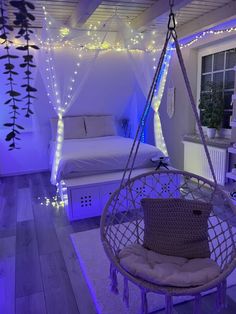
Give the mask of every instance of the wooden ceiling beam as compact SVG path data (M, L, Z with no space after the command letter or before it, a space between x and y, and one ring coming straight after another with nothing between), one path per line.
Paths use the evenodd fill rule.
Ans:
M102 0L79 0L79 2L73 13L69 19L68 24L71 28L75 28L77 26L82 26L89 18L94 12L97 8L102 2Z
M131 22L131 27L135 29L140 29L146 26L150 23L155 19L164 15L168 14L169 10L169 1L167 0L159 0L152 5L152 6L147 9ZM178 10L192 1L193 0L175 0L174 7L174 11Z
M236 17L236 1L231 1L231 2L222 7L216 9L210 12L203 15L198 18L186 23L179 26L179 28L177 25L177 33L179 38L183 38L203 30L209 28L213 27L219 24Z

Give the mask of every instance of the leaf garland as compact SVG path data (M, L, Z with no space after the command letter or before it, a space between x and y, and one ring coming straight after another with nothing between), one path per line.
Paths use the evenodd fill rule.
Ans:
M26 44L15 48L26 53L23 56L24 61L20 65L20 67L25 68L25 77L26 83L21 85L21 87L25 88L26 96L22 98L26 100L26 106L22 109L26 111L25 117L30 117L33 113L31 107L32 103L32 99L37 98L31 94L38 90L32 86L30 80L32 80L31 73L32 75L31 69L36 66L34 63L34 58L30 51L32 49L40 49L35 45L30 44L30 35L34 32L30 29L31 25L30 22L35 20L35 17L28 10L34 10L35 6L31 3L27 1L23 0L18 1L10 1L10 4L19 11L14 13L15 17L14 24L15 26L19 27L18 36L17 34L16 38L23 38Z
M12 41L9 39L10 35L14 30L13 26L8 24L8 18L5 13L5 6L4 1L1 1L0 10L1 10L0 17L0 44L5 45L6 54L0 55L0 59L6 59L6 63L4 64L5 70L2 74L8 75L7 81L10 89L6 92L10 97L4 102L11 107L10 116L11 121L4 124L7 127L11 129L11 130L6 136L5 140L10 142L9 146L9 150L17 149L16 140L19 140L20 130L25 129L17 123L17 119L20 114L19 102L23 100L18 98L22 95L16 90L15 85L14 78L18 73L15 68L13 60L18 58L18 56L11 53L10 52ZM26 53L23 56L23 61L20 65L20 67L25 68L25 77L22 79L26 80L26 83L21 85L25 90L27 94L22 98L27 100L24 108L20 108L26 111L25 117L30 117L33 113L32 108L31 110L32 101L35 97L31 94L38 90L32 86L30 82L32 73L31 69L37 66L34 64L33 55L30 53L32 49L39 49L36 45L30 44L30 34L33 34L33 30L30 29L31 25L30 21L34 21L35 17L28 11L36 9L33 4L24 0L19 0L17 1L10 1L10 5L17 10L14 14L15 18L14 22L15 27L19 28L16 38L23 38L24 42L24 45L15 48Z
M0 56L0 59L6 59L6 63L4 65L5 69L6 70L2 73L8 76L7 80L9 81L7 85L9 85L9 89L6 93L8 94L10 98L6 100L4 104L9 105L11 108L10 116L11 122L4 123L4 126L9 127L11 130L6 136L5 140L11 142L9 145L9 150L18 149L16 144L16 140L20 140L19 136L20 130L25 129L17 123L17 118L19 114L19 107L16 103L22 101L18 98L21 94L16 90L14 80L14 76L19 75L15 70L15 66L12 62L13 59L17 59L19 57L10 53L10 44L12 43L9 39L9 32L13 31L13 27L8 24L8 19L5 15L4 7L2 1L0 9L1 10L0 23L0 39L2 40L1 44L5 46L6 53Z

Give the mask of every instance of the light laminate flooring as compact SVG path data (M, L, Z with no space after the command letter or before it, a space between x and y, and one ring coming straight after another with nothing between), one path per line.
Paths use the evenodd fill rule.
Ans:
M99 218L95 218L69 223L63 208L54 208L51 204L45 205L45 198L53 198L56 193L55 188L50 183L50 173L39 173L35 174L0 178L0 314L95 314L96 312L92 299L85 281L70 239L70 234L99 227ZM236 287L228 289L228 309L221 311L221 314L236 314ZM215 300L213 294L202 298L202 314L215 314ZM192 314L192 301L183 304L176 306L174 312L180 314ZM164 314L164 310L158 313Z

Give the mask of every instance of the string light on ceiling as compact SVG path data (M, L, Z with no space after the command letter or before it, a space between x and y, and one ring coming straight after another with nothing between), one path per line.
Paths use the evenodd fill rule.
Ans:
M180 44L180 48L184 48L188 47L192 45L198 41L202 39L206 36L209 35L220 35L224 33L230 33L236 31L236 27L232 27L228 28L220 30L208 30L204 31L201 33L197 35L192 39L188 42L183 44Z
M158 52L162 49L156 46L156 32L154 31L146 33L145 34L136 32L128 26L127 29L130 33L126 40L125 46L119 42L110 42L107 40L102 40L102 36L104 32L110 33L108 31L104 31L100 26L102 21L98 21L95 25L90 24L88 30L84 32L80 30L83 34L82 33L83 41L85 36L85 42L82 44L80 39L77 43L75 39L65 40L67 36L72 34L72 30L65 26L58 29L58 34L54 36L51 40L47 39L47 41L52 41L50 46L53 50L65 48L70 48L76 50L91 51L95 50L125 52L123 51L138 52ZM53 28L53 21L49 19L45 6L43 6L44 18L46 22L46 26L45 28L46 32L50 31L50 28ZM41 49L47 49L44 42L37 36L38 44ZM151 38L147 44L146 42L146 38L149 37L151 32Z

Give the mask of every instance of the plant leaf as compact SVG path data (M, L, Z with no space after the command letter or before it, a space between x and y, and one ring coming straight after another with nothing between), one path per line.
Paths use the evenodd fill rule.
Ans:
M24 130L24 127L20 126L21 125L16 124L16 127L19 129Z
M15 48L22 51L24 51L28 50L28 49L27 45L24 46L20 46Z
M34 15L30 13L27 13L27 17L32 21L36 20L35 19Z
M5 140L7 141L11 141L14 137L15 139L15 133L16 132L12 131L11 132L7 134Z
M8 104L12 101L12 98L9 99L3 103L7 105Z
M39 50L40 48L38 46L34 45L30 45L31 48Z
M25 1L25 5L27 6L32 10L36 9L35 8L35 7L31 2Z

